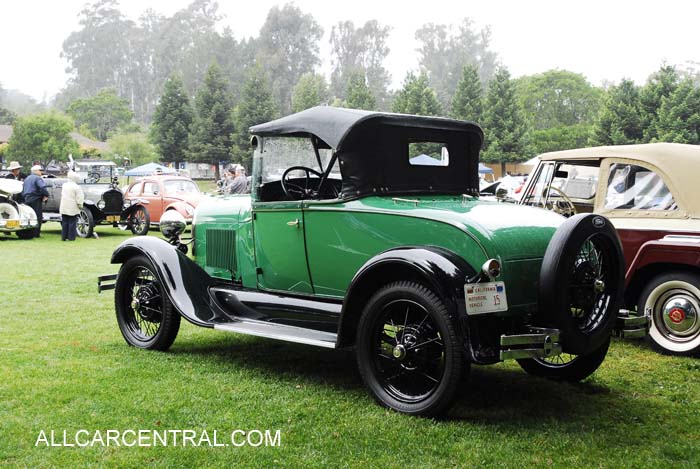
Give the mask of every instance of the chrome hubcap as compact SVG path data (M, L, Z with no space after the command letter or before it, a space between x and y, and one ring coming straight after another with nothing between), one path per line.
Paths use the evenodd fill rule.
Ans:
M395 358L399 360L403 360L404 359L406 355L406 351L405 347L401 344L399 344L394 347L392 354Z
M597 293L602 293L604 292L606 287L605 282L599 279L596 279L594 283L594 289L596 292Z
M700 329L700 324L698 320L698 306L689 295L680 294L670 297L663 305L661 313L664 324L668 330L679 336L686 336L694 334Z

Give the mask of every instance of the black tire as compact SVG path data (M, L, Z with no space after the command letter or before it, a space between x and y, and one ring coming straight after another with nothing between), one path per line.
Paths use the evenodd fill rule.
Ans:
M138 256L130 259L122 265L117 278L115 289L115 301L117 322L124 338L128 344L140 348L165 351L171 346L177 335L180 325L180 315L175 311L168 297L152 263L146 257Z
M367 303L358 326L356 353L359 371L370 392L381 405L410 415L433 416L446 410L455 397L462 374L468 372L469 363L463 356L463 342L441 299L427 288L415 282L402 281L389 284L375 293Z
M93 236L94 229L95 225L94 217L91 211L87 207L83 207L77 217L76 230L77 236L81 238L89 238Z
M601 348L610 338L623 297L624 277L622 248L617 234L610 221L600 215L580 214L567 219L554 234L545 253L540 273L539 306L537 321L560 330L563 352L575 355L587 355Z
M139 205L129 216L129 225L130 229L134 235L140 236L145 235L148 233L150 226L150 216L148 210L143 206Z
M19 239L25 240L32 239L35 235L35 229L30 229L28 230L17 231L16 233Z
M700 275L688 272L671 272L658 275L650 280L640 294L637 311L642 312L652 321L648 337L655 349L664 353L676 355L698 355L700 351Z
M529 374L555 380L573 382L577 382L586 378L595 372L605 359L610 343L610 339L601 346L587 355L574 355L563 353L560 355L545 358L523 359L517 360L522 369Z

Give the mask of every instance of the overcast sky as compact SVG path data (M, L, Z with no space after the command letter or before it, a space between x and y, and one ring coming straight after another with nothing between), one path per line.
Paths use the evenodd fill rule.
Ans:
M584 1L550 0L511 1L499 0L430 0L414 1L350 0L345 2L329 0L296 0L295 4L305 12L311 13L323 27L322 53L327 56L330 28L339 21L349 19L359 26L372 18L393 28L388 44L391 50L386 65L392 75L394 86L399 86L407 71L418 67L414 32L425 23L456 23L469 16L478 28L490 26L492 30L492 48L514 77L542 72L556 68L581 73L597 86L605 80L617 82L624 77L631 78L640 84L664 62L675 64L700 61L698 17L700 4L692 0L639 1L591 0ZM66 84L65 61L60 56L63 40L78 27L78 13L86 2L82 0L0 0L0 84L6 89L17 89L40 100L55 94ZM271 0L220 0L220 13L225 15L220 26L230 26L237 38L256 36L270 8L283 2ZM120 10L134 20L148 7L169 16L188 5L191 0L120 0ZM328 70L328 58L324 57L324 70Z

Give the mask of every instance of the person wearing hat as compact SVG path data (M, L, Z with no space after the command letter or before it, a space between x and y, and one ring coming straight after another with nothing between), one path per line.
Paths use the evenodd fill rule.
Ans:
M61 198L59 208L59 212L61 215L61 224L62 228L61 237L62 241L75 241L77 230L77 217L83 207L84 198L84 194L78 183L81 177L73 171L69 171L67 175L68 181L63 184L61 192Z
M35 165L31 167L31 173L24 181L24 185L22 195L25 204L30 206L35 212L37 217L38 223L35 233L35 237L40 237L41 227L43 220L43 202L49 199L48 198L49 194L43 179L41 176L42 168L40 165Z
M10 179L21 181L25 180L25 175L20 172L22 166L16 161L11 161L7 169L11 172L4 177Z

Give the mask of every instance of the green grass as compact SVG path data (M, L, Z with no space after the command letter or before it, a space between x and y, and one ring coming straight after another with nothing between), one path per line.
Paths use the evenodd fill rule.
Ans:
M614 341L608 358L596 374L581 384L571 385L529 377L514 363L474 368L456 404L444 419L433 420L404 416L378 407L364 389L351 354L197 328L184 321L175 344L167 354L129 348L121 337L115 319L112 292L96 293L96 276L118 270L108 262L113 248L128 235L110 227L98 227L99 238L62 244L58 223L46 224L41 239L21 241L14 237L0 240L0 420L0 466L20 467L145 466L163 467L298 466L478 467L485 466L522 467L696 467L700 466L700 359L661 356L642 343ZM171 429L218 430L220 435L239 429L281 430L281 447L198 447L116 447L70 448L33 446L41 430L64 431L122 429Z

